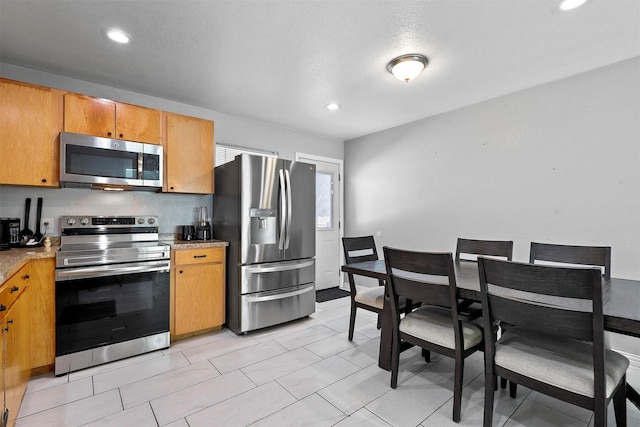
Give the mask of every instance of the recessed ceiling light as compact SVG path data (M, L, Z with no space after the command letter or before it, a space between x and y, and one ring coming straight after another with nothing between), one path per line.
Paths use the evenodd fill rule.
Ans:
M131 38L128 34L120 30L115 29L111 29L106 31L106 36L110 39L118 43L125 44L129 43Z
M566 11L574 9L579 7L585 4L588 0L561 0L557 2L556 8L561 11Z
M340 104L336 103L330 103L325 105L325 108L332 111L337 110L341 108Z

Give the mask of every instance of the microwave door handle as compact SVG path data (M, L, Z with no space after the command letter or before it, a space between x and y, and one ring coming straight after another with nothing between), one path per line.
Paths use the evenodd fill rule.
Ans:
M286 230L285 249L289 248L290 241L292 230L291 231L292 223L292 190L289 170L285 170L285 176L287 188L287 223Z
M142 152L138 152L138 156L137 175L137 179L142 181L143 177L144 159L144 153Z
M287 204L286 202L287 196L287 192L285 182L284 174L282 168L279 171L279 181L281 193L280 198L280 230L279 241L278 246L280 250L283 250L285 246L286 220L286 215L285 213Z

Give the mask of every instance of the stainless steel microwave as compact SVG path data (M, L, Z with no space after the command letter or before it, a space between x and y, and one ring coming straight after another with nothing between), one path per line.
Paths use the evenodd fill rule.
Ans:
M78 186L109 190L143 190L160 191L163 181L163 147L159 145L127 141L63 132L60 135L60 182L62 186Z

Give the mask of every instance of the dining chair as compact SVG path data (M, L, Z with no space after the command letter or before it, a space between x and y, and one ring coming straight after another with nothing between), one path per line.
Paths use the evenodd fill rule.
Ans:
M531 242L530 251L529 263L534 264L560 265L569 266L591 266L601 268L602 275L606 279L610 279L611 269L611 247L607 246L583 246L543 243ZM513 381L510 385L510 396L515 398L517 394L517 386ZM609 347L609 339L605 331L605 347ZM500 384L505 387L504 381Z
M461 417L461 405L464 365L465 358L483 347L483 335L481 327L474 322L463 320L459 317L458 296L452 253L438 253L416 252L384 247L384 258L388 276L392 315L392 332L391 387L396 389L399 366L399 357L402 350L412 346L418 346L425 350L434 352L455 359L454 381L453 422L459 422ZM400 297L405 297L407 306L413 306L413 302L422 302L421 306L401 317Z
M610 279L611 275L611 246L579 246L531 242L529 263L533 263L545 262L578 265L594 266L601 267L604 279Z
M485 356L485 388L484 427L492 426L495 381L497 375L541 393L593 411L595 427L606 427L607 405L613 400L617 426L626 426L626 372L630 362L623 356L605 347L601 272L597 269L575 268L529 264L480 257L478 262L482 304L484 312ZM493 325L503 320L511 325L496 342Z
M512 260L513 252L513 241L495 240L478 240L474 239L458 238L457 240L455 260L458 264L461 261L468 261L477 262L477 256L482 255L502 258L508 260ZM461 310L475 317L475 313L481 313L481 304L471 300L465 300L461 302ZM517 394L517 387L515 383L510 383L510 395L515 398ZM500 383L501 388L505 389L507 385L507 381L501 377ZM477 322L483 322L479 315Z
M348 273L348 278L350 289L350 294L351 306L348 336L348 340L352 341L354 332L356 313L357 308L364 309L378 314L378 322L377 327L380 328L380 317L383 309L384 303L385 284L384 280L379 280L379 286L357 290L353 274ZM364 236L360 237L342 237L345 258L345 262L349 264L353 263L378 260L378 254L373 236Z
M461 260L476 260L465 257L465 255L484 255L504 258L508 260L512 260L513 246L513 241L491 240L478 240L462 238L457 238L455 261L458 262Z
M481 255L499 257L512 261L513 245L513 241L489 240L479 240L462 238L458 238L456 247L455 262L458 263L461 261L477 262L477 256ZM473 312L481 309L478 303L471 300L466 300L461 303L461 309L465 311Z

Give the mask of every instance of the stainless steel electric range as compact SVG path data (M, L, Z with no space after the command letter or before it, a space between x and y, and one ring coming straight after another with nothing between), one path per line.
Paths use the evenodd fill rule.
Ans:
M137 216L62 216L61 246L56 255L56 343L55 376L155 350L169 347L170 289L170 246L158 240L158 216L141 215Z

